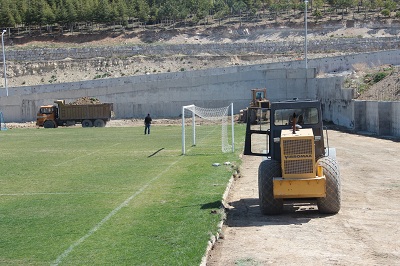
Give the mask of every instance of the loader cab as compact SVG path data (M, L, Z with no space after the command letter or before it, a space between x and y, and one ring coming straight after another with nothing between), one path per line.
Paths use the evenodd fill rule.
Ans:
M271 158L277 161L281 161L281 152L279 140L282 130L291 129L293 125L294 115L296 119L296 126L298 130L309 128L311 128L315 137L315 155L317 159L325 153L324 144L322 119L321 102L314 100L301 100L295 99L286 101L272 102L269 108L263 108L259 111L268 114L269 119L267 124L261 121L256 125L247 124L246 129L246 135L244 153L245 155L264 156ZM264 147L262 150L254 148L257 141L264 141ZM260 135L266 136L260 138Z
M270 104L269 100L267 98L266 91L265 87L264 89L252 89L252 100L250 103L250 107L267 108L269 108L269 104Z

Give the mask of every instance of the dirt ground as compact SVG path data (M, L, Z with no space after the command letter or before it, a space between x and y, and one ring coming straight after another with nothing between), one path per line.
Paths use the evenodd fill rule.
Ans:
M335 147L341 174L342 188L342 207L337 215L325 215L319 214L315 203L304 203L296 204L292 202L285 204L284 213L278 216L263 216L260 212L258 203L257 170L262 157L244 156L241 168L241 177L234 181L227 200L228 206L227 218L223 226L222 237L216 242L207 259L206 266L253 265L399 265L400 257L400 230L398 226L400 215L400 187L399 183L400 171L398 160L399 142L335 131L329 131L329 147Z

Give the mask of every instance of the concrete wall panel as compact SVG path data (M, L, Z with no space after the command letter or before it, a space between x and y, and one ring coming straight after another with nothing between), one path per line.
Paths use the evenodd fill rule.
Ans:
M349 89L342 89L344 77L315 78L316 73L349 70L355 64L378 65L382 63L400 64L400 50L342 56L310 60L308 70L303 69L305 63L301 61L284 62L246 66L238 66L215 69L146 75L67 83L15 88L9 88L10 96L6 97L0 97L0 109L3 113L6 122L19 122L35 120L37 110L40 105L51 104L57 99L65 99L68 103L82 96L96 97L103 102L113 102L116 118L143 118L148 112L157 118L179 117L182 105L194 104L204 107L216 107L227 106L233 101L235 114L248 105L251 99L250 89L257 88L267 88L267 95L270 101L297 98L321 99L324 120L331 121L336 124L362 131L367 131L377 134L400 136L400 102L385 103L358 101L352 100L354 91ZM5 93L1 90L0 95Z
M376 134L380 133L379 132L379 102L373 101L367 101L366 104L366 131Z
M397 137L400 137L400 102L393 102L391 108L391 131L390 135Z
M392 102L379 102L378 109L378 135L385 136L389 136L391 133L392 111L391 113L392 107Z

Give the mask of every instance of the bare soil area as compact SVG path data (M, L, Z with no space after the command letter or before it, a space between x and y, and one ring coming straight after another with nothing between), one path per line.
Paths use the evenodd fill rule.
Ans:
M244 265L398 265L400 258L400 231L398 225L400 214L400 206L396 203L400 201L400 188L399 184L400 172L397 155L400 146L399 142L351 134L338 131L329 131L329 145L336 148L342 183L342 209L337 215L320 215L314 203L304 203L286 202L283 215L273 216L264 216L260 213L258 199L257 175L261 157L242 156L241 177L235 180L229 194L227 201L229 205L222 235L209 254L206 265L211 266Z

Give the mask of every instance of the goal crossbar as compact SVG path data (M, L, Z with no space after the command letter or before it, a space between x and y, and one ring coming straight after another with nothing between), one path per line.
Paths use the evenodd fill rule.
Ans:
M195 146L196 144L196 116L207 120L216 121L221 121L222 131L221 142L222 140L222 152L227 152L231 151L234 152L234 125L233 106L233 102L229 106L218 108L206 108L200 107L193 105L182 106L182 155L186 154L186 148L185 141L186 137L185 126L185 110L191 111L192 115L192 145ZM231 116L231 144L228 143L227 128L229 111Z

